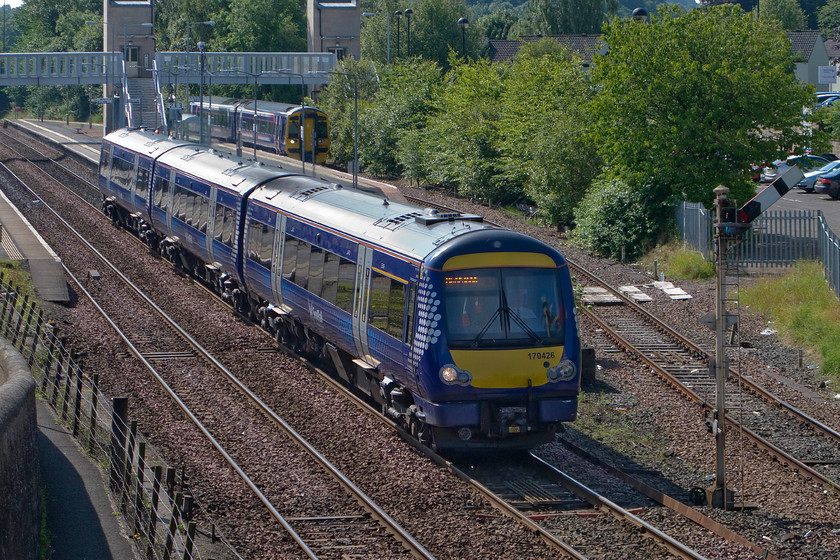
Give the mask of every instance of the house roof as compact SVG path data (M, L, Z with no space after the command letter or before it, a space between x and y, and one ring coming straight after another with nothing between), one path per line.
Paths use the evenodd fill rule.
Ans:
M522 44L536 42L544 38L551 38L577 52L582 58L584 65L590 65L594 54L603 54L606 49L600 35L578 34L580 35L520 36L518 40L491 40L488 53L492 62L500 62L508 60L517 54Z
M801 57L805 61L809 61L817 41L821 37L818 31L808 30L806 31L790 31L786 33L792 45L791 50L795 58Z

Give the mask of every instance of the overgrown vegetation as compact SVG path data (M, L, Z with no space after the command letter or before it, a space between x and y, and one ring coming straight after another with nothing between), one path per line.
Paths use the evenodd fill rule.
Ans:
M649 271L663 272L667 279L688 280L704 280L715 276L715 267L713 263L707 260L696 250L686 246L678 241L673 241L656 248L644 256L641 261Z
M3 284L13 286L17 289L19 297L24 297L28 296L31 298L35 296L35 292L34 287L31 281L31 277L27 269L23 268L21 261L0 260L0 274L2 274Z
M784 276L763 278L751 287L743 290L740 296L741 303L765 314L782 337L794 345L815 353L821 357L820 367L824 375L833 379L835 383L840 382L840 303L825 282L822 264L815 262L805 262L797 264L792 271Z

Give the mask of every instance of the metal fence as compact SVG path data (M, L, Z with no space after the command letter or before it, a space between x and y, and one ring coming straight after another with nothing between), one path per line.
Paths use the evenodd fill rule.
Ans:
M150 560L198 560L203 557L196 541L199 533L212 535L211 541L218 539L215 525L202 532L192 518L194 513L202 505L192 496L183 471L178 485L176 468L164 465L138 431L137 422L128 420L128 398L108 398L99 390L99 375L86 373L81 356L68 347L66 339L59 336L58 329L47 320L34 298L20 295L18 288L9 282L0 270L0 335L9 340L28 362L38 387L38 396L52 408L56 415L93 459L108 470L109 488L126 525L133 533L132 543L138 555Z
M818 260L823 262L826 280L836 295L840 298L840 240L827 225L821 210L781 211L767 210L756 219L740 241L730 245L727 260L729 265L756 269L766 269L792 266L798 261ZM676 209L676 218L683 242L697 249L708 261L714 259L713 212L698 203L681 203Z

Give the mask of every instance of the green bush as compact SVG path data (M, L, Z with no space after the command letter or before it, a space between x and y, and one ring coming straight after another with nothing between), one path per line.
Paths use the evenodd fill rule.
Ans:
M600 178L594 182L592 187L574 212L577 226L574 232L574 238L578 244L600 255L615 259L622 258L622 249L627 260L635 259L654 246L661 237L673 228L673 220L666 202L657 193L662 190L653 185L636 188L619 179L606 179Z

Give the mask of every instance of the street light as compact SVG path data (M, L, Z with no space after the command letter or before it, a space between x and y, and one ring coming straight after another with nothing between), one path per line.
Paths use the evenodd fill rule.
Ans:
M386 57L386 62L389 67L390 65L390 39L391 19L391 15L389 11L386 15L387 15L387 34ZM381 13L364 12L361 16L368 17L382 15Z
M190 27L193 25L200 25L211 26L211 27L216 25L216 21L202 21L198 22L187 22L186 49L186 53L189 54L190 50Z
M407 55L410 59L411 54L410 45L410 30L411 16L413 15L413 11L411 8L407 8L404 12L404 16L406 17L407 21Z
M400 20L404 12L398 10L393 14L396 18L397 26L397 58L400 58Z
M469 24L467 17L463 17L458 20L457 24L461 28L462 34L462 56L466 59L465 48L465 31Z
M199 94L200 100L199 111L200 145L204 146L204 132L203 109L203 94L204 80L205 58L205 43L201 40L197 45L200 53L199 57L200 69L200 90Z

